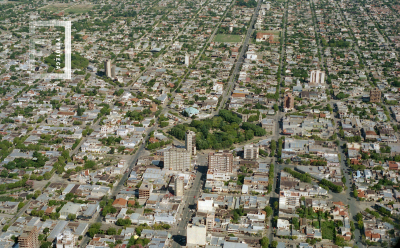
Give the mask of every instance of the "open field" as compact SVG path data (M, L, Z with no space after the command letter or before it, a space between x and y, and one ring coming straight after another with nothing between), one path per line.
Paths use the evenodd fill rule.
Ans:
M241 42L242 38L240 35L231 35L223 34L219 34L215 36L214 41L217 42Z
M65 10L66 13L71 13L76 14L85 13L91 10L95 5L91 4L77 4L79 5L72 6L72 7Z
M71 4L63 3L57 3L55 4L50 4L42 8L44 10L52 12L58 12L64 9L69 7L70 5Z
M257 33L271 33L275 36L273 37L280 37L281 33L281 31L279 30L259 30L261 31L257 31Z

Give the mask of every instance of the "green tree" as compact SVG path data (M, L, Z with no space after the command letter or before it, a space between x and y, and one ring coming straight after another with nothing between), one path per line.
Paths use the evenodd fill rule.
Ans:
M116 235L117 233L116 229L111 227L111 228L108 229L107 232L108 235Z
M68 219L73 221L74 220L76 219L76 214L68 214Z
M299 230L300 228L300 226L298 218L294 217L293 219L292 217L292 223L295 229L295 230Z
M273 107L274 111L277 112L278 112L279 108L277 104L274 104Z
M265 213L266 211L266 216L267 218L271 216L273 212L273 210L270 206L266 206L264 209Z
M266 237L262 237L264 238L260 239L260 244L262 248L268 248L269 244L269 239Z

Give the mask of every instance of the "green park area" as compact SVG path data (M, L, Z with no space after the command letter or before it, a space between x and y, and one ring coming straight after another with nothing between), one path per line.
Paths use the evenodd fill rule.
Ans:
M91 4L80 4L78 5L72 6L72 7L65 10L65 12L73 14L78 14L85 13L91 10L95 5Z
M233 43L241 42L241 38L242 39L240 35L231 35L223 34L219 34L215 36L214 41L217 42L235 42Z

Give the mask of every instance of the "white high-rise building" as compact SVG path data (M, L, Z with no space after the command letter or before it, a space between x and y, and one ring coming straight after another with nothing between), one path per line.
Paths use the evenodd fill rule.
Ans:
M189 67L190 63L190 55L186 53L185 56L185 66L188 67Z
M111 68L111 77L114 78L116 77L116 67L114 64Z
M111 73L111 60L106 60L104 63L104 70L105 74L107 77L111 77L112 76Z
M187 151L191 153L191 155L196 155L196 136L195 132L188 130L185 135L185 147Z
M215 223L215 214L213 213L209 213L211 214L207 214L206 219L206 226L208 231L212 231L214 227Z
M311 70L310 80L310 84L314 84L321 85L325 83L325 72L318 70L313 70L312 72Z
M175 177L174 188L174 192L175 196L183 196L184 192L184 182L183 178L179 177Z
M252 144L248 144L244 146L244 159L258 159L259 155L259 146L257 145Z

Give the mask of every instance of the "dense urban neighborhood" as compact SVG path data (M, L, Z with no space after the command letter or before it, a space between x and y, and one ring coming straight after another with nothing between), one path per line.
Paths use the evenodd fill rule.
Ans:
M0 7L0 248L165 248L169 247L244 248L339 248L396 247L400 242L400 1L342 0L119 0L39 0L2 0Z

